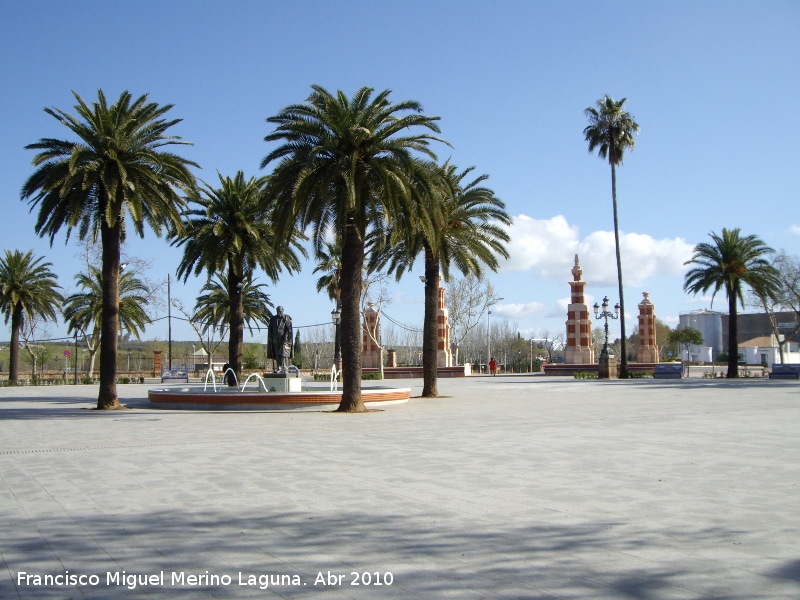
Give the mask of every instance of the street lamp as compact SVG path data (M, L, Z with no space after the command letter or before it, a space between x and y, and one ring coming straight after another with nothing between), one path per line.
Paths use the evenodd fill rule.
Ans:
M335 348L334 361L337 372L341 370L341 338L340 334L341 310L338 304L335 309L331 311L332 322L335 326Z
M600 357L606 357L613 356L613 353L609 353L608 342L609 333L608 324L608 319L619 319L620 305L617 303L614 307L614 313L612 313L608 310L609 304L609 300L606 295L603 300L602 308L602 312L599 312L600 307L596 302L593 307L596 319L605 319L604 332L604 345Z
M490 316L493 312L489 310L487 312L487 366L491 356L491 349L490 320ZM500 297L494 299L491 303L486 306L489 308L494 305L498 302L504 300L504 298Z
M196 346L193 344L192 347L193 351L192 353L193 365L192 372L196 371Z

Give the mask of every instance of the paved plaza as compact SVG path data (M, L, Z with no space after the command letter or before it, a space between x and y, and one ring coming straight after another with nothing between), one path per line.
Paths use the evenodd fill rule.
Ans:
M530 376L439 380L442 398L411 401L368 414L348 415L313 412L194 412L149 410L144 385L120 385L120 395L133 411L92 412L97 387L0 388L0 598L612 598L800 598L800 384L790 381L641 380L600 382ZM422 380L401 381L418 397ZM46 576L59 576L60 585L35 585ZM83 577L84 585L63 585L64 576Z

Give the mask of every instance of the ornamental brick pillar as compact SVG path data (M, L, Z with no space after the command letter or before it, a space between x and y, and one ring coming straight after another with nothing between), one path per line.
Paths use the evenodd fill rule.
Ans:
M362 367L367 368L379 368L380 354L378 346L373 340L373 337L380 341L380 331L378 315L378 311L374 309L374 302L368 302L368 307L364 314L364 323L362 326L363 339L362 362Z
M162 350L154 350L153 352L154 356L154 360L153 377L161 377L162 371Z
M585 304L584 293L586 283L581 278L583 271L580 265L578 256L576 253L574 266L571 271L573 275L573 281L569 282L571 289L571 302L568 306L568 318L566 322L566 354L565 359L567 364L594 364L594 353L592 345L592 324L589 314L589 307Z
M659 354L656 337L656 320L654 312L654 305L649 299L649 292L643 292L643 301L638 305L639 311L638 323L639 327L637 357L637 362L642 363L657 363Z
M439 275L437 314L437 367L452 367L452 352L450 342L449 312L445 305L445 289L442 285L442 276Z

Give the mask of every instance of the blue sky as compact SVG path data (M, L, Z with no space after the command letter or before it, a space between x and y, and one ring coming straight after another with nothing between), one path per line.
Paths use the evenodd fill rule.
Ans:
M441 116L442 136L454 146L437 148L439 157L490 175L489 183L514 217L510 261L490 279L503 299L496 312L513 320L525 334L562 330L573 254L579 251L591 297L616 300L609 165L586 151L584 109L605 94L628 98L627 107L642 128L635 148L617 174L627 311L633 317L642 291L650 291L658 316L675 325L679 313L709 305L707 299L688 297L682 293L683 262L710 231L737 227L791 253L800 254L800 217L797 200L800 76L800 5L796 2L327 2L0 2L0 6L0 141L0 249L32 250L52 261L64 288L73 292L72 276L81 268L76 247L59 236L52 247L33 233L34 217L19 197L20 186L33 170L25 146L43 137L68 137L68 131L41 110L48 105L72 111L71 89L91 101L100 87L113 99L124 89L175 106L171 115L183 119L174 132L195 144L183 154L201 165L200 178L213 183L217 173L255 175L269 148L262 138L272 130L264 120L286 105L305 99L313 82L351 94L362 85L391 90L393 100L418 99L427 114ZM329 301L315 294L312 262L300 274L269 285L273 302L284 305L299 326L329 319ZM403 323L420 324L422 319L422 287L415 271L392 289L395 299L386 312ZM148 231L144 241L131 240L128 253L153 260L152 279L174 274L181 253ZM192 306L203 279L173 286L173 294ZM145 337L166 338L164 322L149 327ZM192 339L188 326L174 325L174 338Z

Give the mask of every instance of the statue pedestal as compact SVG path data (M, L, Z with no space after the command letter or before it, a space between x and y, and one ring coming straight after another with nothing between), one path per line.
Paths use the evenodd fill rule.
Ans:
M301 378L294 374L274 373L268 373L263 375L264 384L269 392L280 392L285 393L298 392L302 392L302 382Z
M598 379L609 379L618 377L618 372L617 359L613 356L600 356L598 363L599 367L598 372Z

